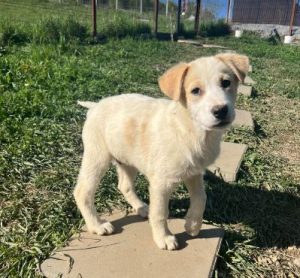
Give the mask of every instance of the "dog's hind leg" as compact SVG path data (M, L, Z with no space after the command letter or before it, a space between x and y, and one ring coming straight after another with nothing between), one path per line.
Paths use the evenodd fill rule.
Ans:
M104 175L108 168L111 160L111 156L106 149L104 144L99 144L99 140L95 146L90 138L86 138L89 140L84 140L84 146L85 148L80 171L78 179L77 184L74 191L74 196L78 207L86 223L88 231L94 233L101 235L110 234L114 231L112 224L100 218L97 213L94 203L94 198L96 190L100 180Z
M144 217L148 217L148 207L145 203L140 200L136 193L134 189L134 181L136 177L137 173L137 170L133 167L129 166L119 163L117 163L117 167L116 165L118 176L118 187L119 189L123 194L126 200L140 216Z

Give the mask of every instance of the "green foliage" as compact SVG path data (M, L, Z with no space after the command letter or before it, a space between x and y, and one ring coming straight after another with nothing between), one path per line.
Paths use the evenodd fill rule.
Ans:
M100 26L100 34L106 36L104 37L122 38L128 36L135 37L139 37L144 34L151 34L151 27L147 23L139 21L133 18L128 17L127 15L123 15L119 13L120 14L115 14L112 19L107 22L104 26Z
M212 37L227 36L230 34L231 30L229 25L222 20L220 20L216 22L207 22L201 23L200 28L200 35L204 37Z
M7 27L5 43L0 50L0 251L0 269L3 277L35 277L38 264L82 226L83 222L74 202L72 193L80 165L82 149L80 132L87 112L76 104L77 100L97 101L104 97L129 92L161 97L156 79L169 67L180 61L190 61L198 57L218 53L219 50L153 40L112 39L103 44L92 45L76 43L85 39L84 25L80 19L67 21L68 17L44 19L42 28L30 15L28 24L12 23L14 30ZM238 39L228 37L206 38L205 42L222 45L249 56L254 70L251 76L257 81L255 98L238 97L238 107L250 111L256 122L255 132L245 129L232 129L225 137L226 141L247 144L249 148L243 160L237 183L229 184L219 179L210 178L205 182L208 197L205 218L207 222L223 227L225 232L216 271L216 277L268 277L298 275L292 268L293 261L278 274L271 263L266 267L261 267L256 258L267 249L278 247L285 248L299 244L299 168L291 156L297 152L297 116L299 112L300 85L299 80L300 69L297 63L300 59L299 46L274 45L251 34ZM117 179L115 170L111 169L104 178L96 196L97 209L102 212L114 207L127 208L127 204L117 189ZM187 190L181 185L173 195L170 204L171 216L184 217L189 205ZM139 174L136 182L138 194L148 202L147 180ZM121 30L123 20L126 27L131 24L124 19L111 19L117 21L118 29L111 26L113 37L128 36ZM282 149L287 150L287 146L292 147L288 158L281 153ZM27 39L13 38L14 34L26 33ZM110 23L106 19L99 26L100 30L105 30L104 25ZM8 12L1 9L0 15L4 16ZM50 41L45 29L51 33Z
M83 41L88 36L86 27L70 17L66 19L52 18L51 17L42 20L34 26L33 37L33 41L40 43L56 43L64 41L69 41L76 40Z
M68 39L78 39L82 41L88 36L87 27L81 24L75 20L69 17L63 24L62 27L63 33L65 38Z
M27 42L28 42L29 39L27 34L19 28L8 23L3 23L1 27L0 28L0 45L4 46L16 44L23 44Z
M229 25L222 20L218 20L220 21L216 21L202 22L200 25L199 35L204 38L209 37L218 37L227 36L230 34L231 30ZM194 22L186 21L184 23L182 22L180 26L181 34L186 38L194 38L196 34L195 35L194 26Z
M58 43L61 37L61 33L60 32L62 28L62 23L57 19L52 18L48 18L46 19L41 21L36 27L35 33L34 33L33 37L34 41L41 43Z
M87 41L91 39L91 34L88 33L86 26L70 17L65 18L51 17L46 17L32 24L30 29L22 28L19 26L4 24L0 28L2 30L2 34L0 38L0 42L2 46L25 43L31 41L38 43L51 43L53 44L70 42L74 41L83 42ZM99 28L99 37L112 38L123 38L127 36L138 38L144 35L151 35L151 28L149 24L127 16L121 13L114 13L109 21L105 21Z

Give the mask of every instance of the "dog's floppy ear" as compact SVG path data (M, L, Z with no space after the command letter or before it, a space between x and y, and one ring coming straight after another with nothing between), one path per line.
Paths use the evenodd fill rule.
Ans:
M249 69L249 58L246 56L237 54L225 53L223 54L219 54L215 56L217 58L226 64L234 73L237 77L239 81L243 82Z
M165 72L159 79L159 85L162 92L166 95L172 99L177 101L180 100L182 91L183 89L183 82L187 72L188 68L188 64L186 63L181 63L174 66Z

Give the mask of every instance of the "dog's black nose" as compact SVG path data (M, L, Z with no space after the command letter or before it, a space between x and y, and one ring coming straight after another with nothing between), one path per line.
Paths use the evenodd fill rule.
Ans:
M220 120L224 120L226 117L228 113L228 106L226 105L217 105L212 108L212 113L215 117L216 118Z

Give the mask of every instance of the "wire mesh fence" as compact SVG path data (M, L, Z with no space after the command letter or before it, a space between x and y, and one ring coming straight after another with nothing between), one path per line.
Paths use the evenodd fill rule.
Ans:
M255 0L201 0L200 17L200 29L206 24L215 23L221 19L225 19L229 10L229 16L232 22L247 23L271 23L288 25L290 22L292 4L295 0L265 0L261 1ZM88 30L92 31L92 0L0 0L0 23L22 23L27 28L48 17L56 17L60 19L71 18L87 26ZM97 9L97 24L99 33L118 32L121 28L127 24L127 30L137 25L142 25L154 30L154 9L156 0L95 0ZM177 15L179 7L177 3L181 2L180 11L180 18L182 31L195 31L195 24L196 0L158 0L158 32L173 33L177 31ZM300 0L296 0L296 7L294 24L300 26ZM230 3L228 11L228 3Z
M30 24L36 21L50 16L63 18L66 17L71 17L85 24L90 28L92 23L92 0L4 0L0 0L0 21L4 22L22 22ZM97 14L97 25L101 30L101 26L116 20L116 17L125 17L130 20L143 22L153 28L154 24L154 14L155 0L96 0ZM158 19L158 31L173 33L176 31L176 23L178 7L178 1L172 0L160 0L158 7L159 16ZM200 20L203 22L215 21L226 16L225 12L226 8L226 3L221 0L202 0L201 5ZM187 29L194 28L195 13L196 7L196 0L181 0L181 12L180 16L182 25Z

